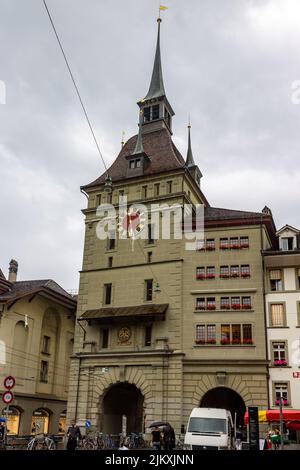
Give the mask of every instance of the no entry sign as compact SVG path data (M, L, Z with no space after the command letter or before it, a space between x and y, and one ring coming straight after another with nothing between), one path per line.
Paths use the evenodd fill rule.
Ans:
M13 388L14 387L16 382L14 377L12 376L7 376L4 380L4 387L9 390Z
M2 401L7 405L11 403L13 401L14 397L13 393L11 391L7 391L2 394Z

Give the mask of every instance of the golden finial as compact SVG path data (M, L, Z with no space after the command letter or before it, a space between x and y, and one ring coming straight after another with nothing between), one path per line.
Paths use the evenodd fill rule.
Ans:
M124 141L125 136L125 132L123 129L122 133L121 142L121 147L123 147L125 142Z

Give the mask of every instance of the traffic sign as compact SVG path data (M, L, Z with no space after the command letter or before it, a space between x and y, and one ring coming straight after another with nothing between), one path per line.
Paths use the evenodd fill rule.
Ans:
M90 428L91 426L91 421L87 420L86 419L85 426L86 428Z
M4 380L4 387L9 390L13 388L14 387L16 382L14 377L12 376L7 376Z
M13 401L14 397L13 393L11 391L7 391L2 394L2 401L7 405L8 405Z

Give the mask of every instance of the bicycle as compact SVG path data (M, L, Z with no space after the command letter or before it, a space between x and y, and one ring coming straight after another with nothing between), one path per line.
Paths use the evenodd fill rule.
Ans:
M29 442L27 446L27 450L55 450L56 448L55 443L53 439L43 434L39 435L37 435L32 437Z

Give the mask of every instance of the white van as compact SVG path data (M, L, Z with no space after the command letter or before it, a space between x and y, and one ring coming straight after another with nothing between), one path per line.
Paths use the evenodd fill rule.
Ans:
M228 450L233 448L233 424L230 411L224 409L210 408L194 408L190 415L184 442L186 448L197 450L218 450L224 449Z

